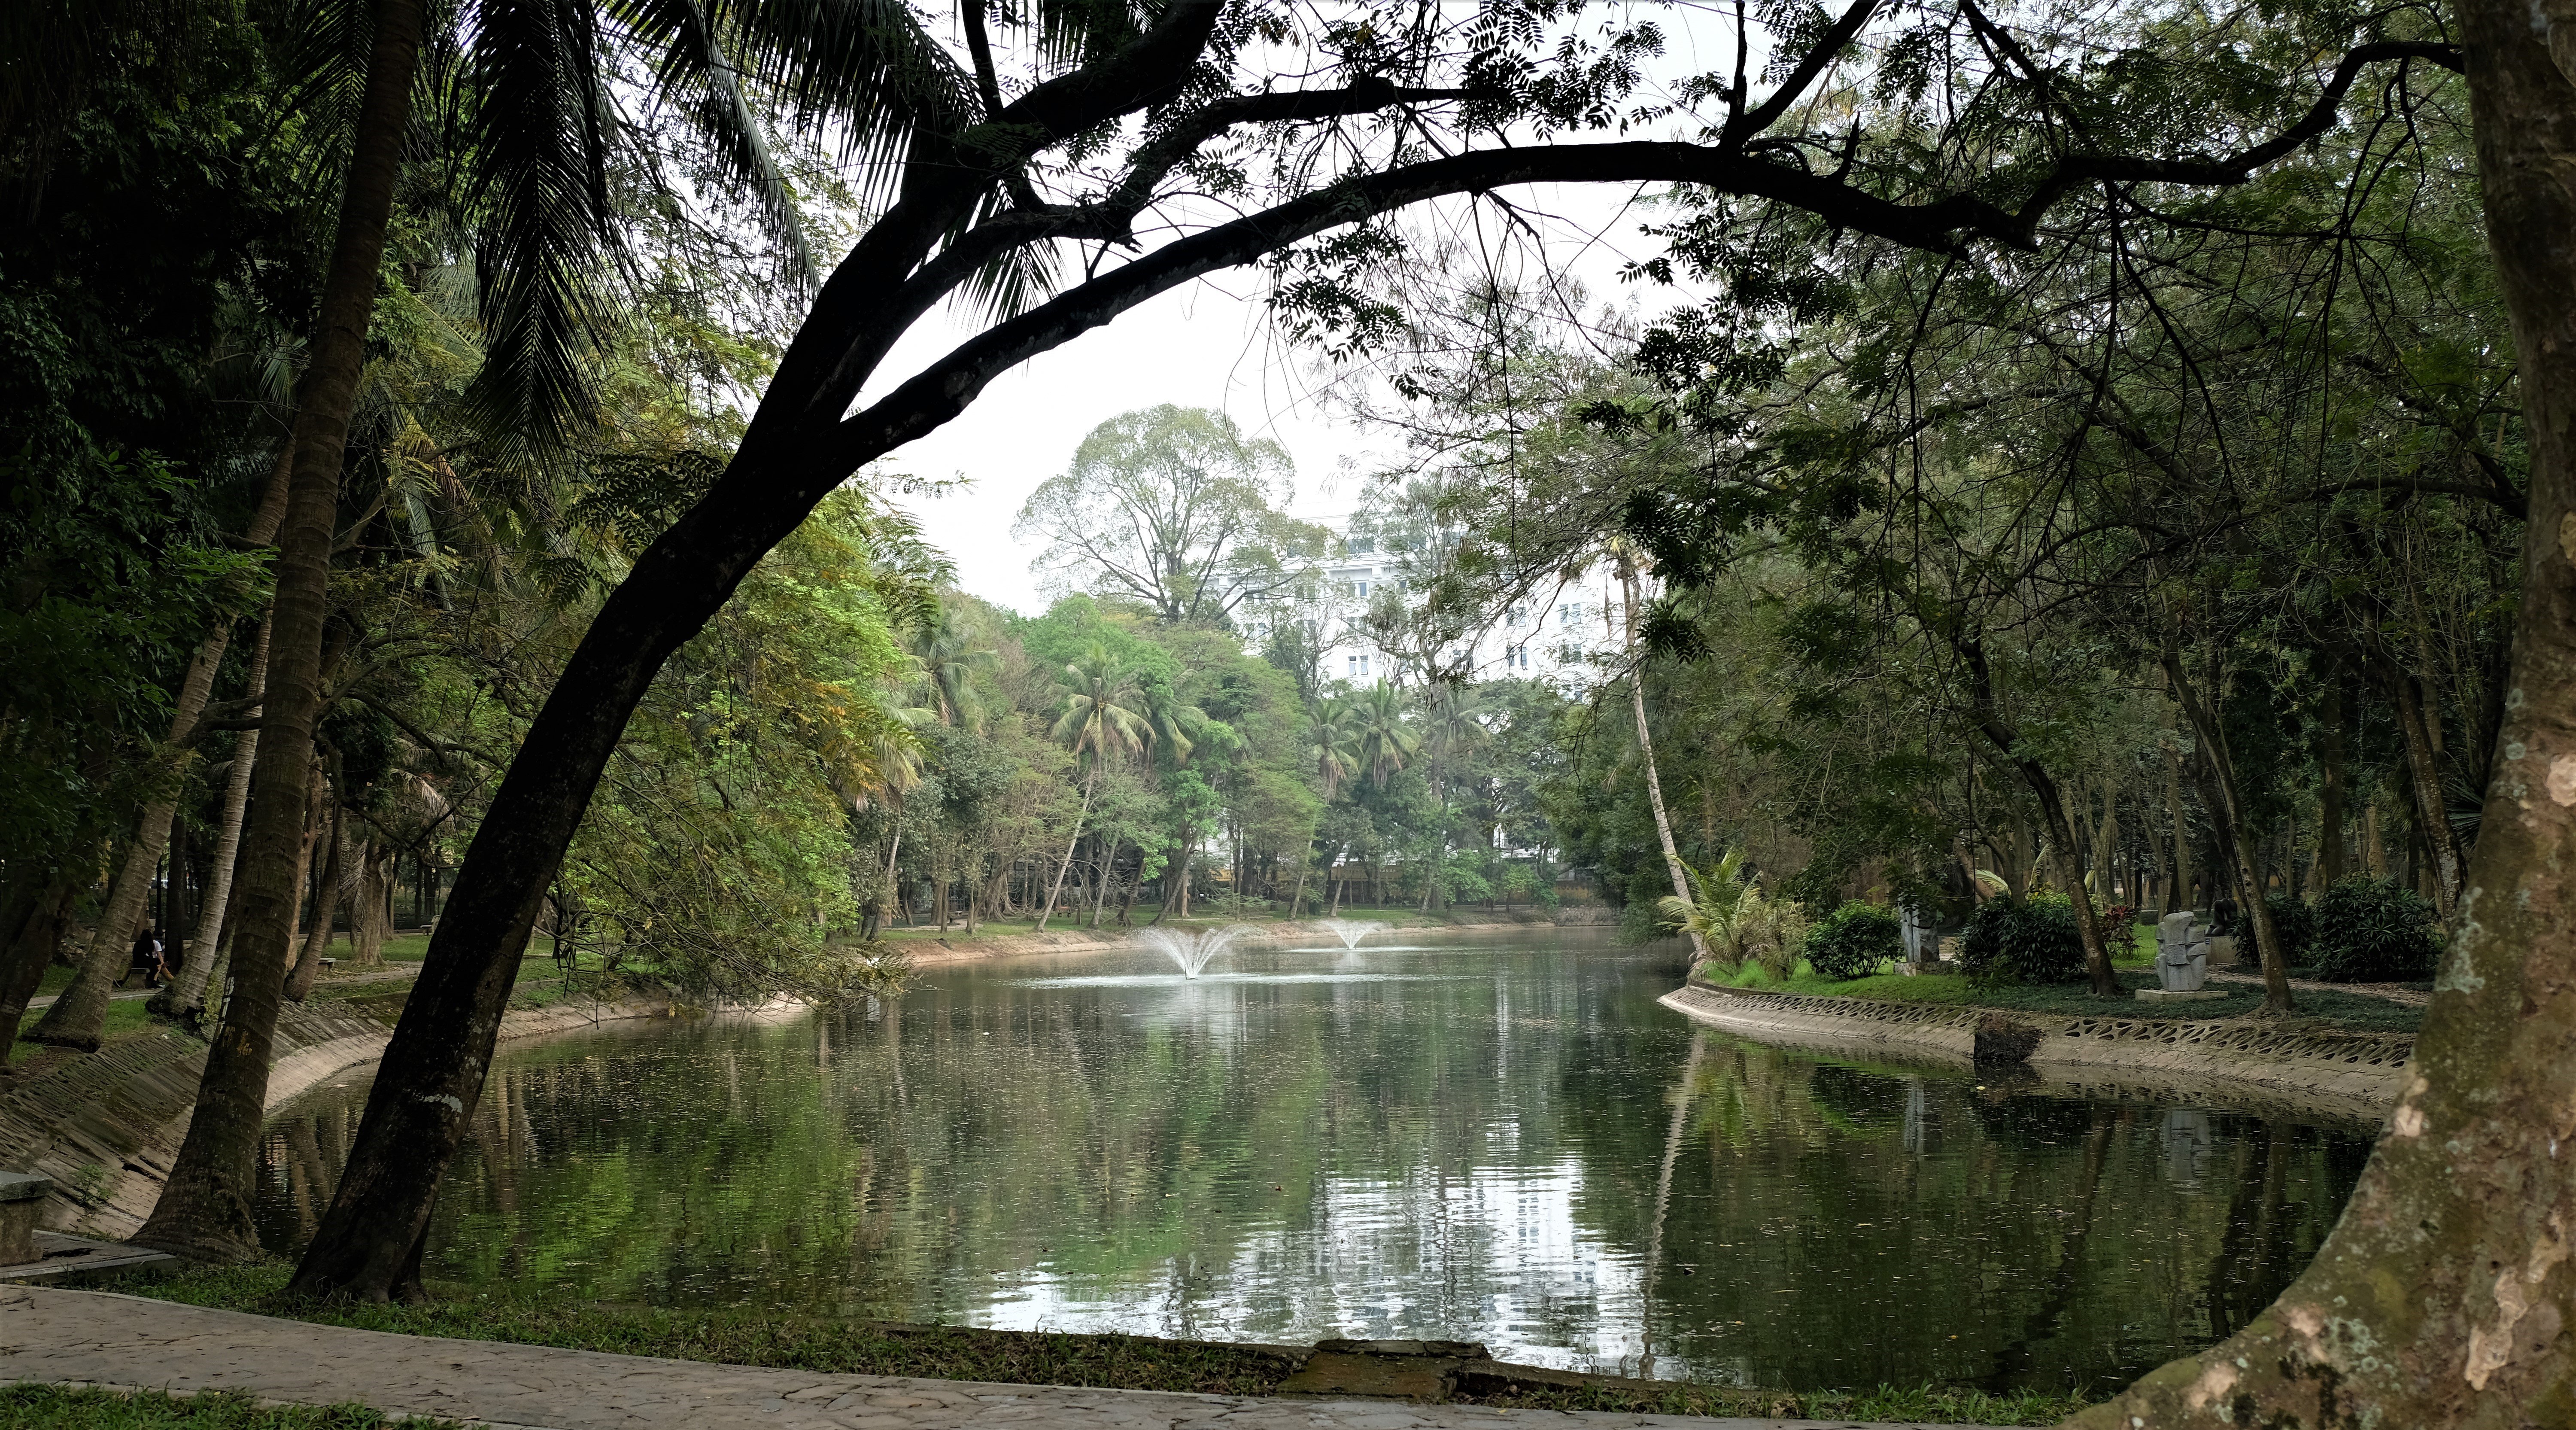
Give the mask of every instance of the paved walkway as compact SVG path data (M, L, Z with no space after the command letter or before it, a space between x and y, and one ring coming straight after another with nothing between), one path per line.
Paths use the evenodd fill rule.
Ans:
M172 1391L238 1390L272 1402L313 1405L359 1403L390 1413L559 1430L689 1430L744 1426L770 1430L952 1430L956 1427L1066 1427L1071 1430L1507 1430L1524 1426L1584 1430L1641 1427L1686 1430L1923 1430L1927 1427L1858 1427L1852 1422L1789 1421L1515 1410L1378 1401L1311 1401L821 1374L351 1330L102 1293L0 1284L0 1379Z

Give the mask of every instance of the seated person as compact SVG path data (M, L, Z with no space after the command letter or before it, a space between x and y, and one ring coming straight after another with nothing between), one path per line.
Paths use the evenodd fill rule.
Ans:
M131 949L129 970L116 981L121 988L128 979L140 972L147 987L158 988L169 978L170 972L164 960L164 944L156 926L148 925L138 932Z

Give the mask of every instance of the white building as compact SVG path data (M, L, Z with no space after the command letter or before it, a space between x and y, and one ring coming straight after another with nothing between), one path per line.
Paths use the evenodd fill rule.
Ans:
M1595 657L1614 654L1624 645L1624 612L1616 577L1607 563L1596 563L1576 580L1552 580L1497 612L1487 612L1471 638L1472 649L1444 651L1443 668L1463 669L1470 679L1536 678L1569 687L1591 680L1598 670ZM1325 638L1324 677L1362 687L1404 677L1402 656L1379 647L1362 618L1376 601L1421 599L1406 587L1407 562L1401 554L1385 551L1365 524L1354 531L1354 512L1313 518L1335 534L1335 546L1323 569L1323 586L1310 606Z

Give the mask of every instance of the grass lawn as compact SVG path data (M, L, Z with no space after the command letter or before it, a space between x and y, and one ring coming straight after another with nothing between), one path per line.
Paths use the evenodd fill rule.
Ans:
M1303 1352L1261 1346L1124 1336L895 1325L733 1310L687 1310L589 1303L556 1297L457 1297L415 1306L318 1307L281 1298L287 1267L261 1266L136 1274L117 1281L114 1289L173 1301L374 1330L841 1374L877 1374L993 1382L1250 1395L1268 1394L1303 1362ZM1473 1399L1497 1406L1710 1415L1765 1415L2050 1425L2088 1403L2079 1397L2032 1392L1997 1394L1934 1387L1798 1393L1676 1383L1643 1391L1626 1384L1522 1389ZM28 1422L159 1427L163 1420Z
M150 1033L163 1026L145 1012L145 999L111 1000L103 1025L102 1045ZM10 1047L7 1060L11 1063L21 1062L47 1050L44 1045L26 1041L23 1037ZM42 1015L41 1010L30 1010L21 1025L22 1031L34 1028Z
M1995 1008L2054 1016L2112 1016L2141 1019L2206 1020L2244 1016L2258 1011L2263 998L2257 985L2211 983L2207 987L2227 995L2219 999L2180 1004L2150 1004L2133 999L2097 1000L2085 984L1979 987L1960 975L1879 974L1844 982L1823 978L1801 959L1793 976L1782 983L1754 964L1718 980L1730 986L1900 1002L1927 1002ZM2296 1018L2350 1031L2411 1033L2419 1030L2425 1010L2369 995L2337 992L2298 991L2293 995ZM2125 990L2157 987L2155 975L2145 965L2122 961L2114 968Z

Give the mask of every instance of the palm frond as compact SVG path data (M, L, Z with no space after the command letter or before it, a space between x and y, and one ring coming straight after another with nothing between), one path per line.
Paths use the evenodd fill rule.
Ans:
M650 49L657 99L671 104L691 121L731 179L749 191L759 224L784 248L789 281L808 294L820 283L814 256L786 174L777 164L765 121L753 108L732 58L726 53L713 16L700 0L610 0L610 13L633 37Z
M1053 243L1014 245L997 254L972 274L966 285L966 296L976 316L985 323L998 323L1020 316L1055 295L1061 268L1061 256ZM1008 207L999 188L986 193L971 224L959 228L962 234Z
M610 310L605 287L621 251L610 199L608 170L621 134L600 61L600 17L589 0L481 0L465 69L473 93L461 96L468 207L475 213L486 361L467 393L467 407L490 431L528 451L559 450L575 424L593 412L597 395L588 364L596 327Z
M841 161L860 170L862 189L882 192L900 175L902 160L917 130L957 128L978 110L971 81L952 55L925 30L915 12L899 0L710 0L708 13L715 33L726 41L740 74L781 99L798 129L836 128L841 136Z
M1037 0L1027 13L1033 21L1041 57L1053 67L1072 67L1135 40L1147 22L1147 12L1128 0Z

